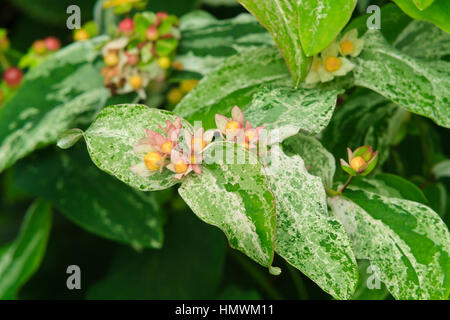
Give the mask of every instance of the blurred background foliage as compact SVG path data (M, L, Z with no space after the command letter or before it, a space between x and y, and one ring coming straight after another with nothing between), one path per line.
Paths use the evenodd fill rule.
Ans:
M68 215L60 214L56 198L73 197L71 188L64 188L55 196L56 189L52 184L52 179L59 175L59 169L46 166L45 159L57 156L53 146L38 152L32 157L22 160L15 166L0 174L0 247L16 238L26 212L34 200L36 193L52 202L52 225L47 248L41 265L38 270L20 291L19 299L78 299L82 298L101 299L117 298L134 299L325 299L331 298L309 279L276 257L274 265L281 266L284 272L278 277L270 276L267 271L238 252L229 248L221 231L200 221L183 202L173 188L163 192L158 192L156 198L166 221L164 229L164 244L162 249L141 249L138 245L134 248L95 235L73 223ZM384 172L397 174L413 182L422 189L432 208L438 212L449 226L450 208L449 198L450 188L450 177L438 177L433 171L435 164L450 157L450 131L437 126L427 119L410 115L398 131L399 137L391 147L389 156L382 166ZM66 8L73 3L81 7L82 24L92 19L95 4L94 0L0 0L0 28L7 28L12 48L25 53L35 40L51 35L59 38L64 46L72 41L72 31L66 28ZM200 7L220 19L233 17L246 10L233 1L229 0L174 0L149 0L148 9L154 11L165 11L178 16ZM87 161L83 161L87 156L83 146L70 152L79 153L80 161L91 170L96 170L97 178L113 189L116 182L118 190L125 187ZM66 267L74 264L80 266L82 273L82 290L68 290L66 286ZM384 287L369 293L360 286L354 298L389 298ZM345 150L340 146L333 145L333 136L326 136L331 127L324 132L325 145L338 159ZM390 1L366 1L358 1L354 16L363 14L369 4L382 5ZM382 119L369 123L374 128L384 125ZM85 206L83 195L78 195L79 207ZM42 183L44 170L48 170L47 183ZM87 189L93 188L87 178ZM64 178L70 183L71 175ZM338 106L336 113L343 112ZM357 145L364 141L353 141ZM362 261L361 270L366 265ZM37 171L36 165L43 170Z

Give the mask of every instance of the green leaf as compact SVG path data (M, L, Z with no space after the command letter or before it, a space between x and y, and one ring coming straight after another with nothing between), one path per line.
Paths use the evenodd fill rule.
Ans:
M275 251L290 263L301 271L328 293L338 299L347 299L351 297L357 284L358 272L356 261L353 255L350 241L347 236L343 227L335 218L328 216L325 190L320 178L310 175L305 168L303 160L299 156L287 157L277 145L271 148L272 163L268 170L270 186L276 198L277 210L277 224L275 246Z
M215 296L222 281L226 249L226 242L219 230L214 229L198 220L192 213L183 211L173 213L165 231L166 239L164 247L160 250L144 250L140 252L135 252L128 248L119 248L118 252L104 278L90 288L87 295L87 299L210 299Z
M411 182L397 175L386 173L380 173L371 179L365 178L357 178L352 181L350 188L356 188L386 196L394 198L404 199L417 202L425 205L429 205L428 201L421 189Z
M379 95L366 90L357 94L351 94L343 104L337 108L330 123L324 131L322 136L324 146L335 156L337 160L342 159L347 160L347 146L352 150L364 145L370 145L375 150L379 150L379 163L383 163L388 158L390 147L396 142L396 138L399 130L407 118L408 114L404 109L398 107Z
M320 177L325 186L331 188L333 183L333 178L335 173L336 167L334 156L326 150L318 140L312 137L309 137L299 134L284 141L283 146L283 150L288 156L299 155L303 160L308 172L312 175Z
M202 121L202 125L207 129L216 127L214 120L215 113L229 116L232 107L237 104L244 112L247 118L253 126L264 125L268 130L276 129L279 141L300 131L309 135L314 135L320 132L328 123L332 115L338 94L342 90L324 89L294 89L288 73L280 54L274 47L254 49L241 53L227 59L216 69L204 77L197 85L177 106L174 111L190 121Z
M446 226L435 212L429 208L421 204L407 200L387 197L373 193L362 191L345 190L344 197L336 197L329 199L329 203L334 213L343 224L351 238L356 258L361 259L367 259L379 268L381 281L383 281L392 295L397 299L447 299L450 291L450 235Z
M195 11L183 16L180 20L180 29L182 33L182 37L177 54L177 61L182 61L184 73L189 72L193 72L200 77L217 67L224 59L242 51L262 46L273 46L274 42L269 33L249 14L241 14L234 18L223 20L218 20L211 15L203 11Z
M112 177L104 173L94 166L83 146L80 145L68 151L56 150L38 154L30 159L19 162L15 171L15 183L19 189L23 190L33 195L47 199L61 212L73 222L87 230L108 239L129 244L136 248L161 248L163 241L163 234L162 227L164 219L153 193L145 193L131 188Z
M450 159L446 159L442 161L433 166L432 171L433 175L438 179L443 178L450 177Z
M404 12L413 18L417 20L422 20L429 21L448 33L450 33L450 2L446 0L436 0L429 6L424 10L420 10L415 6L411 0L393 0Z
M352 300L384 300L389 294L389 293L386 287L379 279L379 271L376 266L372 266L370 262L366 260L358 260L359 276L358 285L353 296L352 295Z
M311 0L303 1L285 0L292 6L298 5L298 17L296 23L299 27L299 35L303 49L307 56L312 56L318 53L327 47L336 37L350 19L353 11L357 2L356 0L335 0L331 1L323 0Z
M4 300L9 299L15 299L19 290L37 270L43 257L46 248L51 226L51 210L50 205L41 201L35 201L27 212L18 235L15 240L5 246L0 247L0 299Z
M75 129L70 129L65 131L58 137L57 146L62 149L67 149L71 147L78 142L79 139L83 137L83 132L81 129L73 128Z
M143 40L146 39L146 32L149 26L153 24L154 23L156 19L156 15L154 13L150 12L141 12L143 13L139 13L135 14L133 18L135 27L135 31L139 38L139 39Z
M100 72L103 65L98 53L94 48L107 37L101 37L87 41L77 42L58 51L37 67L28 72L21 86L14 97L0 109L0 172L12 165L19 159L27 155L38 148L54 143L63 131L80 123L81 114L89 119L104 105L110 94L103 84L103 79Z
M435 0L413 0L413 2L419 10L423 10L430 6L434 1Z
M239 250L263 266L270 267L273 261L276 214L274 197L270 191L263 167L254 154L247 151L242 147L230 142L215 142L205 150L205 158L210 164L202 166L202 175L191 175L186 178L178 190L181 196L197 216L207 223L218 227L225 233L232 248ZM226 155L226 159L221 157Z
M432 183L424 187L423 191L429 201L430 205L428 205L442 217L445 217L449 197L445 186L442 182L438 182L436 183Z
M360 57L356 59L356 66L354 70L355 84L368 88L384 96L409 111L433 119L438 125L450 128L450 109L448 105L450 93L450 79L448 75L450 71L450 62L442 61L428 61L412 58L391 47L377 31L368 31L365 36L365 47Z
M84 135L90 155L94 163L102 170L116 177L123 182L133 187L143 191L160 190L168 188L176 184L175 174L168 170L163 170L162 173L158 173L146 178L141 177L130 171L130 167L136 165L140 161L133 152L133 147L140 139L145 137L145 129L162 132L158 125L164 126L167 120L173 121L178 117L169 111L166 111L148 107L144 105L123 104L110 106L103 109L89 128ZM190 127L188 123L184 122L184 127Z
M170 38L166 39L161 39L156 42L156 53L160 56L166 56L170 55L177 47L179 41L174 38Z
M294 81L294 86L297 87L307 74L308 60L303 50L300 40L300 34L301 30L299 24L299 20L301 17L301 12L298 1L288 0L281 0L277 1L267 0L238 0L244 7L257 18L260 23L271 33L278 47L282 53Z
M443 31L432 24L424 21L418 21L416 20L407 25L407 26L398 36L394 42L394 46L404 52L413 57L417 58L433 60L440 59L450 55L450 34Z

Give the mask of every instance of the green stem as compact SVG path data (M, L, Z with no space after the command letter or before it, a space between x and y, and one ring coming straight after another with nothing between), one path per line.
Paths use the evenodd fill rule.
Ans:
M350 176L348 180L346 182L340 189L340 190L338 191L341 195L344 191L348 186L351 182L353 180L354 176Z
M4 54L0 52L0 63L3 69L5 70L9 68L10 66L9 62L8 61L4 55Z
M230 252L231 257L244 269L247 273L260 287L265 293L269 299L278 300L282 300L283 298L281 294L272 286L268 280L268 275L264 274L254 266L256 265L246 257L239 253L232 250Z
M298 270L296 269L287 262L286 261L286 265L292 279L297 292L298 296L300 300L308 300L309 296L307 292L302 278Z

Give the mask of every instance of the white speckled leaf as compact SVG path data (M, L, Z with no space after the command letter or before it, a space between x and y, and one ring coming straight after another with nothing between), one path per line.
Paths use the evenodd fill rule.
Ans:
M289 137L301 132L308 135L314 135L319 133L326 127L332 116L336 103L338 94L344 90L306 89L301 88L297 89L290 87L275 85L269 85L262 88L256 92L250 104L244 112L247 119L255 126L263 126L268 130L273 131L277 133L278 141L271 142L280 142Z
M283 150L288 156L296 155L300 156L303 160L307 169L308 173L317 176L321 178L325 186L332 188L334 174L336 169L335 159L333 155L325 149L319 141L315 138L302 135L303 134L298 134L284 141L283 146Z
M449 106L450 98L450 62L442 61L428 61L412 58L392 47L386 42L378 31L372 30L365 33L365 47L360 57L356 59L356 66L354 70L355 84L368 88L384 96L409 111L433 119L438 125L450 128L450 110Z
M269 30L282 54L291 73L294 80L294 85L297 87L307 74L308 60L303 52L300 40L299 20L300 16L299 3L295 0L240 0L239 2L251 13L255 16L262 25Z
M68 150L55 150L38 153L23 161L17 162L14 173L14 182L17 187L31 195L49 200L62 213L69 219L76 224L87 230L105 238L131 245L136 249L143 248L161 248L163 243L163 227L164 217L155 198L155 194L136 190L98 169L91 161L83 144Z
M272 156L272 164L268 169L270 185L277 202L277 225L275 247L277 253L319 285L322 289L338 299L349 299L352 295L358 281L358 268L352 251L351 244L343 227L338 220L328 215L325 191L320 178L311 175L306 171L303 160L299 156L287 157L278 146L273 146L271 150Z
M38 200L31 205L26 214L18 235L12 242L0 247L0 300L6 300L15 299L19 290L35 272L38 268L45 252L51 227L51 208L49 204Z
M177 55L177 60L183 63L183 72L196 73L200 77L215 68L226 58L244 50L262 46L274 46L274 41L270 34L249 14L241 14L234 18L225 20L219 20L204 12L195 11L183 16L180 22L180 29L182 33L182 37Z
M61 49L27 74L17 94L0 109L0 172L12 165L19 159L27 155L37 148L54 143L60 133L76 124L80 115L93 114L102 108L110 94L103 84L103 79L100 72L102 64L99 54L94 48L107 37L100 37L88 41L78 42Z
M346 190L343 197L330 198L329 203L334 213L343 224L351 238L356 257L369 260L379 268L381 281L385 283L391 294L397 299L447 299L450 291L450 235L446 226L435 212L428 207L412 201L395 198L391 198L372 193L359 190Z
M394 46L401 50L410 56L417 58L430 59L430 60L439 59L450 54L450 34L447 33L428 22L422 21L414 20L403 29L394 42Z
M281 82L287 86L292 84L288 71L281 55L275 47L254 49L239 53L224 60L222 64L213 71L207 74L196 86L191 92L184 97L174 110L175 113L192 122L196 120L201 120L205 129L215 128L214 117L216 113L228 115L234 105L238 105L241 109L245 110L252 100L253 95L263 86L275 82Z
M273 259L276 216L275 199L269 188L263 167L259 162L254 154L247 151L243 148L232 143L216 142L209 146L205 154L205 158L210 158L222 151L224 156L240 157L245 154L246 161L239 165L236 161L224 161L225 163L213 163L202 166L203 173L199 175L192 174L186 177L178 191L181 196L197 216L204 221L220 228L227 236L230 246L241 251L263 266L270 267ZM226 151L222 148L226 147Z
M130 171L130 167L139 163L140 161L133 152L133 147L140 139L145 137L145 128L163 133L158 125L164 126L167 120L173 121L178 117L171 112L148 107L144 105L131 104L125 105L115 105L104 108L99 114L96 119L88 129L84 135L90 155L93 161L99 168L131 186L143 191L160 190L168 188L178 183L174 178L174 173L166 169L162 173L158 173L146 178L141 177ZM189 127L189 123L183 122L184 127Z
M303 49L307 56L312 56L318 53L328 46L333 41L349 20L356 5L357 0L290 0L291 6L298 2L299 14L297 22L299 26L299 36Z

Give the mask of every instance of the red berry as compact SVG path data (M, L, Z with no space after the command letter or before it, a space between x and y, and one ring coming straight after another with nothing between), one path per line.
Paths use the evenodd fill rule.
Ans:
M19 68L15 67L10 67L4 71L3 75L3 79L8 86L12 88L19 86L21 82L23 77L23 73L22 72Z
M119 24L119 29L122 34L126 35L130 35L134 30L134 21L130 18L124 18Z
M151 26L147 29L146 34L146 36L148 40L152 41L156 41L158 39L159 35L158 28L157 30L156 26Z
M47 50L52 51L56 51L60 49L61 45L60 40L55 37L50 36L50 37L45 38L44 40Z
M32 46L35 53L40 54L41 54L45 53L47 49L44 40L36 40L33 44L33 46Z
M156 20L155 24L158 25L165 19L169 16L168 15L166 12L159 12L157 13L156 14Z
M127 58L127 64L132 65L136 65L139 61L139 56L136 54L125 52L125 54Z

